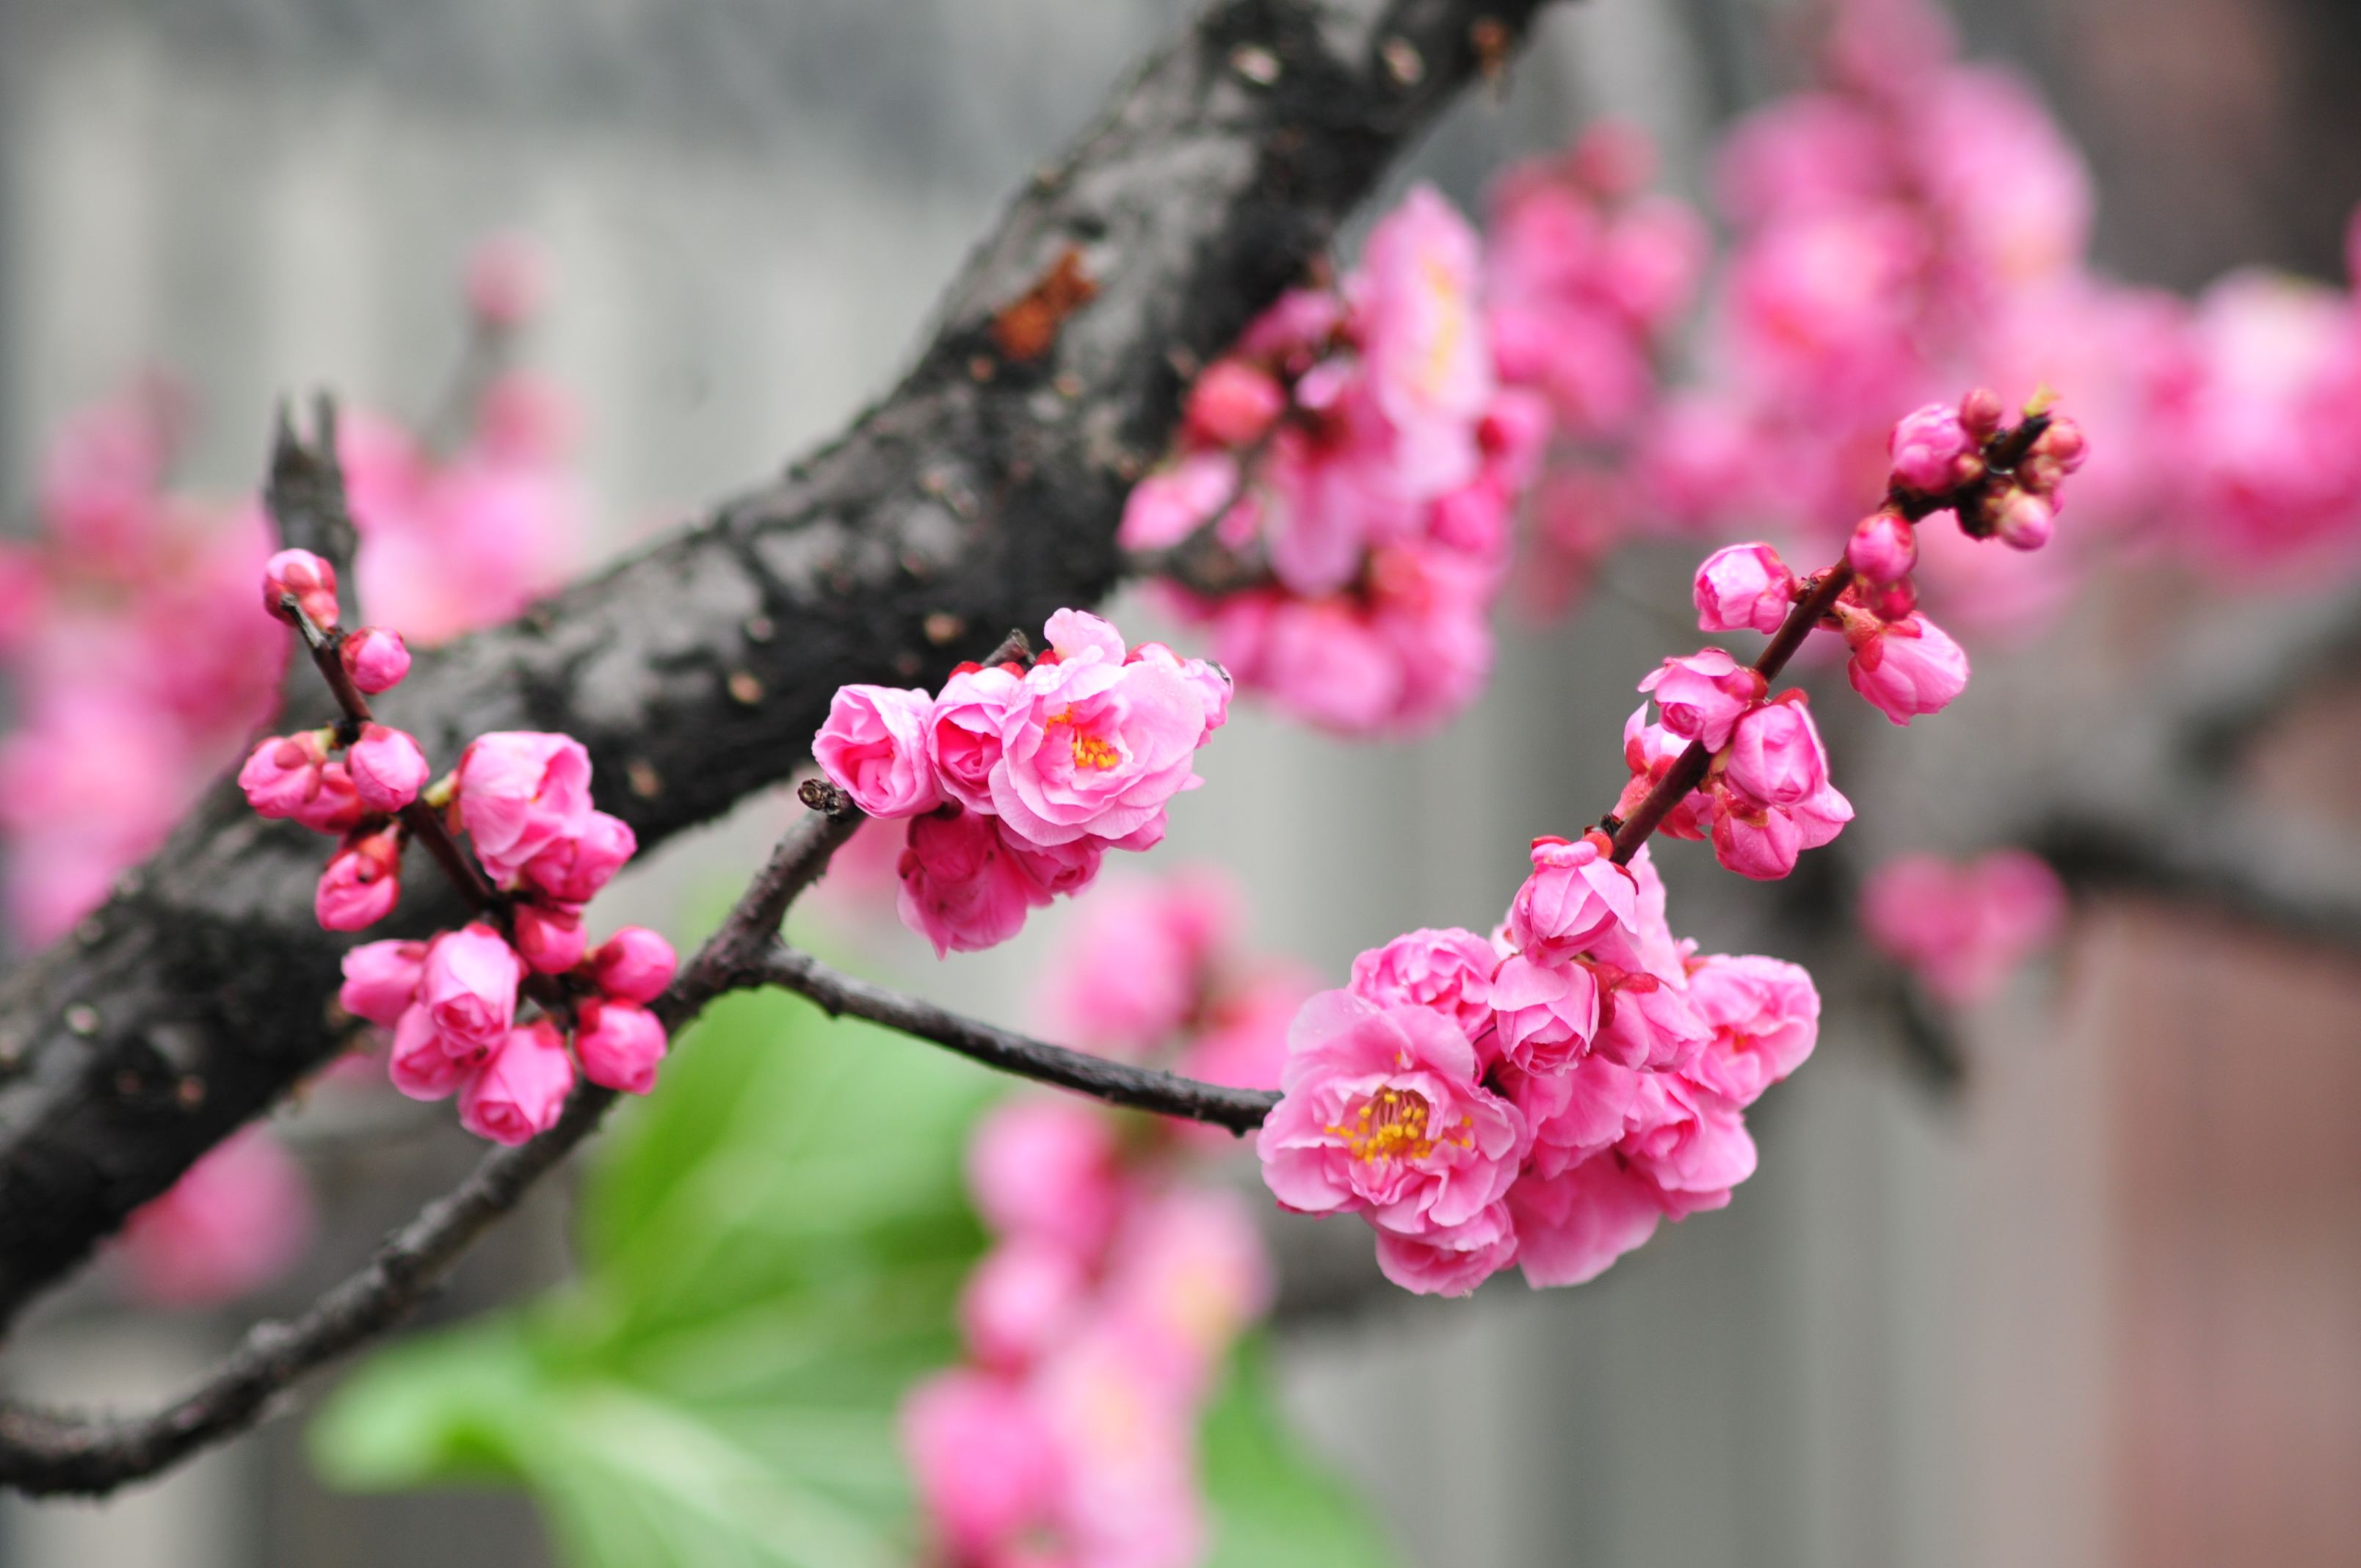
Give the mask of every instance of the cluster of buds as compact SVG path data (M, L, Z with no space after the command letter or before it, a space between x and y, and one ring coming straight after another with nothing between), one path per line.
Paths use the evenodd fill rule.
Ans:
M867 685L841 687L813 742L814 757L827 775L869 817L910 821L899 868L898 908L906 926L928 938L939 956L990 948L1016 935L1031 910L1089 887L1107 850L1146 850L1163 839L1170 798L1199 784L1193 754L1226 719L1231 684L1221 668L1151 642L1129 648L1112 624L1086 612L1061 609L1045 625L1049 651L1029 659L1020 649L989 664L962 663L939 693Z
M379 628L342 633L334 567L310 552L288 550L272 556L264 573L265 607L298 630L346 712L335 727L262 740L242 768L238 782L257 813L340 836L314 897L318 921L332 931L361 930L384 917L398 902L405 848L420 839L479 909L477 920L428 940L369 942L346 953L342 1003L349 1013L392 1030L391 1080L405 1095L430 1101L458 1093L463 1124L495 1141L516 1144L554 1124L577 1074L611 1090L645 1093L666 1047L666 1029L648 1006L669 984L677 959L655 932L627 927L594 951L584 934L584 909L637 850L631 828L591 806L589 755L571 736L522 731L486 733L468 743L453 773L429 784L429 763L414 737L374 720L364 697L393 688L410 663L400 635Z

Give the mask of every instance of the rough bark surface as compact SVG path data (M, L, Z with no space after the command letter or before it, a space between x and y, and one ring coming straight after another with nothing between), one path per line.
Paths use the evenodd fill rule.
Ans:
M1315 255L1407 139L1521 36L1543 0L1227 0L1143 66L1101 120L1022 192L950 288L933 340L901 384L830 445L692 526L508 623L426 655L379 709L446 765L472 734L518 727L574 733L595 758L598 798L651 846L788 775L842 683L927 684L1061 605L1095 601L1117 576L1115 528L1128 485L1156 457L1176 419L1187 366L1213 355ZM0 986L0 1323L79 1261L129 1212L322 1061L340 1039L333 1001L344 938L317 929L310 907L325 843L298 828L258 821L225 784L73 936ZM1089 298L1050 319L1038 355L997 320L1046 280L1078 269ZM417 867L400 912L371 936L417 934L456 921L456 899Z

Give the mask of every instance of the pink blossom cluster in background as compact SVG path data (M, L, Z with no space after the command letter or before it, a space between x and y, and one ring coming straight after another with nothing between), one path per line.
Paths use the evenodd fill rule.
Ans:
M237 779L253 809L340 839L316 889L315 915L326 929L362 930L392 911L408 842L422 834L463 833L492 892L480 918L426 941L373 941L346 953L341 1001L347 1012L392 1030L390 1075L401 1093L425 1101L458 1094L461 1123L478 1135L513 1146L555 1124L579 1072L596 1085L644 1094L667 1046L664 1026L648 1007L671 981L676 959L655 932L627 927L593 951L584 932L584 908L636 851L631 828L591 806L589 755L571 736L520 731L486 733L467 744L454 773L431 785L423 750L406 731L352 717L332 728L261 740ZM329 564L306 551L283 550L266 563L262 600L271 615L328 631L345 675L364 694L390 690L409 668L400 637L379 628L340 633L335 576Z
M131 1283L144 1299L169 1307L206 1307L247 1294L280 1277L301 1254L313 1226L312 1204L301 1168L277 1142L259 1127L248 1127L225 1140L195 1162L168 1191L132 1212L119 1238L121 1256Z
M987 948L1016 936L1032 909L1090 887L1108 850L1147 850L1163 839L1170 798L1199 784L1193 755L1226 718L1231 682L1218 666L1178 656L1158 642L1129 647L1110 622L1082 610L1060 609L1044 628L1049 649L1033 659L960 666L939 693L858 685L840 688L812 745L818 765L869 817L910 822L898 866L900 917L940 955Z
M2000 850L1961 863L1923 854L1900 857L1879 867L1862 887L1860 920L1872 943L1911 970L1932 994L1953 1006L1972 1004L1993 995L2025 959L2054 941L2064 921L2067 901L2064 886L2046 862L2023 850Z
M1193 1176L1198 1142L1182 1128L1063 1097L1026 1094L1004 1102L981 1123L969 1153L970 1191L994 1241L961 1298L964 1363L917 1386L903 1406L903 1432L930 1537L947 1564L977 1568L1053 1563L1082 1568L1182 1568L1203 1559L1210 1531L1195 1469L1202 1406L1237 1335L1268 1307L1270 1266L1244 1201ZM1239 923L1234 891L1207 873L1191 872L1158 883L1114 881L1094 897L1090 920L1076 923L1043 979L1049 1011L1063 1037L1113 1058L1171 1062L1193 1076L1245 1086L1275 1085L1290 1016L1312 987L1292 967L1254 967L1233 949Z

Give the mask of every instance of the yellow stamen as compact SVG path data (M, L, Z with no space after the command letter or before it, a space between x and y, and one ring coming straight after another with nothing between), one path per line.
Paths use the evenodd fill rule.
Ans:
M1431 1108L1422 1093L1388 1088L1358 1104L1349 1125L1328 1125L1324 1131L1344 1140L1355 1161L1371 1162L1391 1158L1415 1162L1430 1157L1439 1142L1430 1128ZM1462 1148L1472 1147L1472 1124L1465 1116L1439 1140Z

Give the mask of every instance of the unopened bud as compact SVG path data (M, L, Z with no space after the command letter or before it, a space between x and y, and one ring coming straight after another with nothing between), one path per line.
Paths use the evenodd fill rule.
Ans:
M314 624L325 630L336 626L339 612L336 598L336 576L333 566L323 558L306 550L291 549L275 553L264 565L263 601L267 612L293 625L293 620L281 602L291 594Z
M1905 619L1915 611L1917 602L1917 595L1914 581L1906 576L1883 587L1864 587L1861 596L1862 607L1879 621L1890 624Z
M1864 519L1857 526L1848 544L1845 557L1847 565L1867 584L1881 587L1906 577L1915 565L1917 553L1914 528L1894 511L1882 510Z
M1221 359L1207 368L1192 387L1186 406L1186 419L1191 430L1213 444L1229 446L1246 445L1258 439L1283 411L1288 398L1285 391L1269 373L1238 359Z
M2051 503L2040 496L2023 489L2013 490L2000 505L1997 531L1999 539L2012 547L2025 552L2039 549L2049 541L2055 527L2055 510Z
M365 694L375 695L390 690L405 677L412 662L401 636L388 629L369 626L347 636L340 648L340 657L355 685Z
M2005 407L1998 394L1987 388L1976 388L1964 396L1960 406L1959 418L1963 427L1979 443L1988 440L1998 431L2005 416Z

